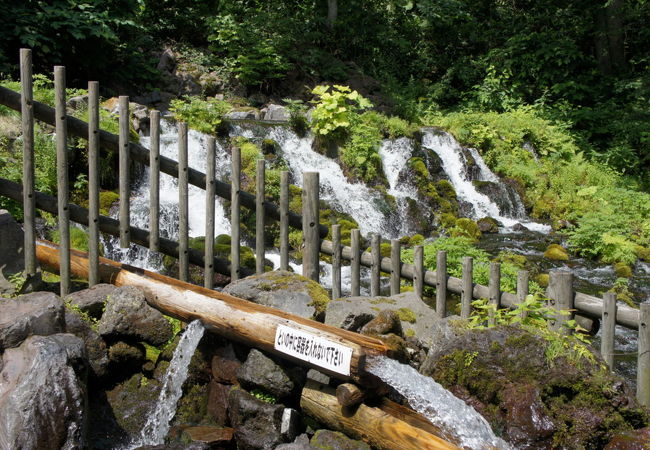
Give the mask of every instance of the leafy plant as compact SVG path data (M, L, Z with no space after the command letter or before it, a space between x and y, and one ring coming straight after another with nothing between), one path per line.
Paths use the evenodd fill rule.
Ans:
M289 125L298 135L303 136L306 134L308 127L308 123L305 115L307 111L307 105L302 100L296 99L284 98L283 100L289 113Z
M170 110L174 115L177 120L186 122L189 127L201 132L208 134L212 134L216 133L223 120L223 117L231 108L230 104L226 101L209 98L205 100L198 97L186 96L181 99L175 99L171 101Z
M312 113L311 123L311 127L315 134L339 138L343 138L356 119L359 111L370 108L372 104L355 90L351 90L348 86L337 85L331 86L321 85L313 88L312 93L316 97L312 102L315 107Z
M272 394L266 392L259 389L254 389L250 391L250 394L254 397L266 403L272 404L276 404L278 401L277 397Z

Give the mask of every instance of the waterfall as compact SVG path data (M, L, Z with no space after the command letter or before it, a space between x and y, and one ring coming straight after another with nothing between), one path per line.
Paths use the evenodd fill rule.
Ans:
M431 378L423 376L411 367L385 357L372 357L367 362L367 370L391 386L407 399L410 406L425 417L433 424L439 427L446 432L463 447L474 450L496 448L503 450L512 448L506 442L495 436L488 422L470 406L445 389Z
M164 444L164 439L169 430L169 425L176 412L176 405L182 394L182 386L187 377L189 364L205 330L203 326L199 320L193 320L185 329L174 352L161 390L155 406L141 432L140 439L129 447L133 449L148 445L159 445Z

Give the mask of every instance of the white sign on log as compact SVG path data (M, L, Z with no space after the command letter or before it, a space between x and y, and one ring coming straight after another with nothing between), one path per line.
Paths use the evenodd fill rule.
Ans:
M350 368L353 349L309 332L303 330L282 325L277 325L274 348L283 353L313 364L336 373L348 376L350 375Z

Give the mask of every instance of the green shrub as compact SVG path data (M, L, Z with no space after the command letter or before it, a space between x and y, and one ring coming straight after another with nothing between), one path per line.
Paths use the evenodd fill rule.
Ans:
M218 100L213 98L203 99L191 96L186 96L181 99L175 99L171 101L170 110L176 119L187 123L189 127L201 132L208 134L216 134L222 122L223 117L231 108L230 104L222 100Z
M351 90L349 87L340 85L329 86L321 85L312 89L312 92L317 98L311 102L316 106L312 112L311 123L311 127L315 134L337 138L342 138L348 131L358 112L372 106L372 104L355 90Z

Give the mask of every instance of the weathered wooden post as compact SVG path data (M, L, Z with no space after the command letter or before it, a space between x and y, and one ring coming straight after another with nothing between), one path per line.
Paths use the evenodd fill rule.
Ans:
M419 298L423 298L424 272L424 254L422 245L417 245L414 249L414 273L413 282L414 290L416 294Z
M529 292L529 272L524 270L519 270L517 276L517 300L519 304L524 303ZM526 309L522 309L520 314L522 319L526 317L527 313Z
M70 227L68 206L69 197L67 133L66 86L65 66L54 66L56 125L57 182L58 213L61 263L60 284L60 290L62 298L70 292Z
M488 324L492 326L496 324L495 314L495 310L498 310L500 307L500 281L501 277L500 268L500 263L491 262L490 264L489 293L489 303L495 307L489 310Z
M360 296L360 229L351 229L351 262L350 260L351 267L351 296Z
M235 281L239 279L240 271L240 190L241 168L241 151L239 147L233 146L231 152L231 160L232 164L231 175L231 281Z
M187 124L179 121L178 126L179 142L178 153L178 175L179 197L179 280L187 282L189 279L189 226L188 185L188 129Z
M130 246L130 237L129 233L130 223L130 163L129 140L130 127L129 100L129 96L120 96L119 101L119 197L120 195L119 208L120 236L120 247L127 248Z
M616 293L608 292L604 294L603 302L602 319L601 352L601 355L608 365L611 371L614 369L614 344L616 320Z
M319 280L319 253L320 249L319 222L319 172L303 172L302 211L303 239L303 276L318 282Z
M437 254L436 277L436 316L443 319L446 315L446 305L447 283L447 251L438 251Z
M256 274L260 274L264 273L264 264L265 248L264 237L265 217L264 210L265 188L265 159L258 159L256 165L256 248Z
M461 302L461 318L468 319L471 314L471 306L473 299L473 257L465 256L462 261Z
M150 189L149 236L149 248L151 252L159 252L159 193L160 171L160 112L156 110L150 112L150 153L149 157L150 173Z
M280 270L288 270L289 266L289 171L282 171L280 179Z
M33 85L32 62L32 54L31 49L20 49L21 106L23 149L23 183L24 239L25 274L28 276L36 274L36 256L35 212L34 139Z
M637 398L642 405L650 408L650 303L644 302L640 304L638 333L638 354L637 377Z
M552 328L556 331L570 334L572 331L563 326L565 322L573 317L574 302L573 281L573 273L563 270L553 270L549 272L549 284L547 290L547 296L553 301L553 305L557 312L555 321Z
M97 81L92 81L88 83L88 107L89 119L88 148L88 183L89 217L88 241L89 253L89 284L91 287L99 283L99 215L100 211L99 198L100 177L99 170L100 149L99 130L99 86Z
M381 263L382 258L381 253L381 236L376 233L372 235L371 242L372 268L371 266L371 296L380 296L380 285Z
M391 295L396 295L400 293L401 271L401 245L399 239L391 239L391 268L390 289Z
M215 169L216 147L216 142L214 136L209 136L207 140L206 188L206 208L205 251L204 282L205 288L212 289L214 285L214 248L215 226Z
M332 290L331 294L333 300L341 297L341 226L335 223L332 227L333 254L332 256Z

